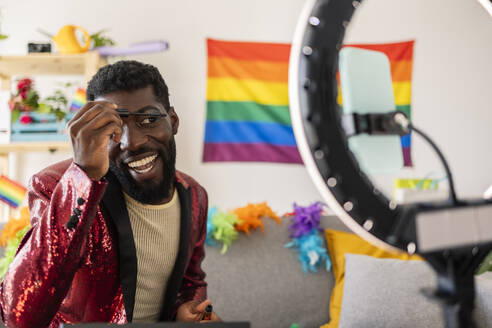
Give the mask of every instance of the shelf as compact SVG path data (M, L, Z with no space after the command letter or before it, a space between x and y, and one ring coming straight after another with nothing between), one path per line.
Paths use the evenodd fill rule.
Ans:
M13 142L6 144L0 144L0 155L8 155L9 153L18 152L43 151L48 151L52 152L57 151L70 151L70 145L68 142L60 141L55 141L51 142Z
M12 75L56 75L60 74L67 75L84 75L87 81L95 74L100 67L106 64L105 58L100 57L97 52L90 51L82 54L65 55L46 53L42 53L23 55L12 55L0 56L0 77L5 80L9 80ZM4 89L10 86L3 86Z

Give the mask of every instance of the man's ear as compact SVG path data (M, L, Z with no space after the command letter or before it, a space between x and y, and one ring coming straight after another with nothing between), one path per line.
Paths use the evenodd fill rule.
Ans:
M168 112L169 117L170 116L172 128L173 134L176 135L178 130L179 124L179 118L175 111L173 106L171 106Z

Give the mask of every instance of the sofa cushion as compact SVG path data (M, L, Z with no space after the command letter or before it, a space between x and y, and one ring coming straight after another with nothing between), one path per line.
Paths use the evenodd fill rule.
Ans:
M367 242L359 236L352 233L330 229L326 229L325 232L328 248L332 262L333 271L335 282L330 302L330 322L321 328L333 328L338 327L342 305L343 290L345 273L345 255L348 253L368 255L381 258L396 258L404 260L421 260L421 258L415 255L411 255L401 252L391 252L378 248Z
M345 265L345 279L340 327L346 328L359 327L399 327L403 328L426 327L440 328L445 326L441 307L439 303L429 298L422 293L422 289L435 289L437 285L437 277L434 271L425 261L403 261L395 259L379 259L367 256L347 254ZM492 322L492 275L490 273L476 277L476 309L474 315L478 327L491 327L487 323Z

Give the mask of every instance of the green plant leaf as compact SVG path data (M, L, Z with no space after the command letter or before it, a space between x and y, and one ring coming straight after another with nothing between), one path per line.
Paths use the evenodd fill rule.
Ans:
M20 110L16 109L11 112L11 122L13 123L17 122L18 118L19 120L20 114Z
M39 103L39 105L37 111L38 112L42 114L46 114L51 112L53 110L52 106L49 105L45 103Z
M54 113L59 121L63 120L66 115L66 113L65 112L58 109L56 109Z
M36 108L40 105L38 103L39 97L38 93L35 90L31 89L27 92L26 98L24 101L25 104L34 108Z
M53 94L43 99L43 102L45 105L50 107L50 112L55 113L58 111L65 113L68 109L68 100L64 93L60 90L56 90Z
M8 38L8 36L3 34L0 34L0 40L4 40Z
M90 36L92 42L92 46L93 48L97 47L106 46L111 46L116 44L113 39L112 39L107 36L105 36L102 34L108 32L108 29L103 29L91 35Z

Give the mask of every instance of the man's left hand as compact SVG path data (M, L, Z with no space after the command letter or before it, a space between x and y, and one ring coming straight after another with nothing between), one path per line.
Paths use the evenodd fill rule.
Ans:
M202 302L200 302L195 300L184 303L178 308L177 312L176 321L187 322L218 322L222 321L218 315L214 312L212 312L210 320L203 320L205 309L212 302L208 299Z

